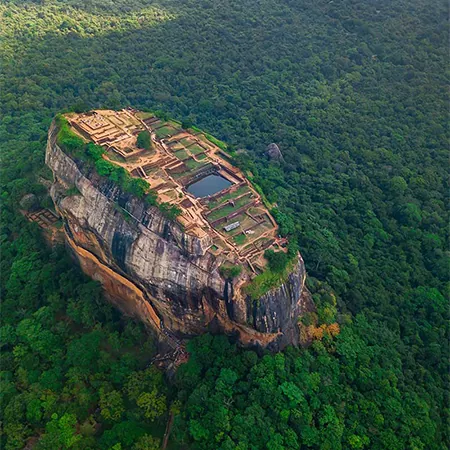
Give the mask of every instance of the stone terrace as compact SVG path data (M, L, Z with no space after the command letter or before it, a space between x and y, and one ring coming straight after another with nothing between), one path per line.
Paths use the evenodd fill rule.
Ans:
M231 165L228 156L202 133L182 129L180 124L174 121L164 122L150 113L140 112L130 109L120 111L98 110L83 114L66 114L69 122L75 131L85 139L104 147L106 151L105 158L123 167L133 176L145 179L156 193L160 202L168 202L181 208L182 214L176 219L183 225L185 232L201 238L209 234L215 244L208 250L217 256L221 255L236 264L246 264L255 272L262 271L265 261L262 257L265 250L271 247L275 250L282 250L286 242L278 237L278 227L257 193L241 171ZM188 192L188 187L210 175L220 176L228 181L226 188L209 196L197 197ZM143 150L136 147L137 134L146 130L151 134L152 150Z

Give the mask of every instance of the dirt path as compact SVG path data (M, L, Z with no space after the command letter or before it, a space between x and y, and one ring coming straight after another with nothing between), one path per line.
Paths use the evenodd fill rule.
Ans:
M161 450L165 450L167 446L171 431L171 430L173 423L174 416L172 412L170 412L169 418L167 424L163 440L161 448Z

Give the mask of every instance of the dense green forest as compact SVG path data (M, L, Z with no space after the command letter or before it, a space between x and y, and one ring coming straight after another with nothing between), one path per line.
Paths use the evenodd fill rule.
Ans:
M443 0L222 0L13 0L0 2L1 271L1 448L22 449L27 443L38 449L159 449L170 409L175 417L169 448L208 450L307 449L443 450L449 448L448 302L448 95L448 3ZM43 164L47 129L54 115L69 108L130 107L165 111L176 119L189 121L239 149L238 164L249 171L270 201L278 205L277 220L293 241L297 241L305 260L320 324L339 323L340 334L325 332L307 349L289 348L276 356L238 349L224 337L201 336L189 343L190 359L170 381L149 363L155 352L155 343L140 325L125 319L103 301L98 285L82 276L62 248L48 249L37 226L26 221L17 209L24 194L34 193L43 206L51 205L42 180L50 177ZM279 145L285 161L269 163L263 152L271 141Z

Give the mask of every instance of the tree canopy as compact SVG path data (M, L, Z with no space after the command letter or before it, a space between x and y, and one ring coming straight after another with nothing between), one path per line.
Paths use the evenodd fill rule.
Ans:
M28 440L38 448L109 449L155 447L163 434L171 401L180 405L173 429L173 445L195 449L402 449L439 450L448 448L448 327L448 164L448 4L441 0L388 0L351 2L295 0L184 0L111 0L104 2L10 0L0 5L0 67L1 222L1 412L1 446L9 450L24 448ZM272 205L282 235L298 243L309 273L308 283L318 310L301 318L304 337L312 343L308 350L289 349L278 356L239 350L223 338L201 337L190 343L191 359L181 368L170 390L161 375L146 372L154 343L141 326L125 320L104 302L97 284L84 278L60 249L46 248L39 230L18 212L23 195L35 194L39 207L52 207L45 186L52 178L43 165L47 130L55 114L62 111L130 107L158 111L158 115L198 126L237 149L235 158ZM128 182L124 174L104 165L98 149L89 148L98 170L118 183ZM252 287L255 295L283 274L269 271ZM284 160L268 162L265 154L268 143L278 144ZM153 205L157 201L139 185L127 185ZM77 153L80 141L67 135L66 146ZM143 377L142 393L132 388ZM173 218L178 212L161 206Z
M140 148L148 150L150 149L152 144L150 134L148 131L143 131L138 134L137 139L137 144L138 148Z

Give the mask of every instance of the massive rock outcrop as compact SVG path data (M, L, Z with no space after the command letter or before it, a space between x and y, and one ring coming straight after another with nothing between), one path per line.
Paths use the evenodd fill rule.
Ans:
M235 335L241 344L248 346L257 345L277 350L290 343L297 344L299 338L298 317L314 307L305 286L305 267L300 255L286 282L255 301L249 298L241 288L249 280L243 275L232 281L224 279L218 270L223 260L204 250L212 244L207 238L200 239L185 233L177 223L169 220L155 207L147 206L143 201L121 191L117 185L101 177L82 161L73 159L61 150L56 141L57 130L54 124L50 128L45 161L54 173L54 181L50 190L56 209L63 219L66 239L85 272L101 283L112 302L125 313L146 323L162 337L173 335L180 338L195 336L213 329Z
M272 143L267 146L266 150L266 154L270 161L283 161L284 159L280 149L279 148L277 144L273 143Z

